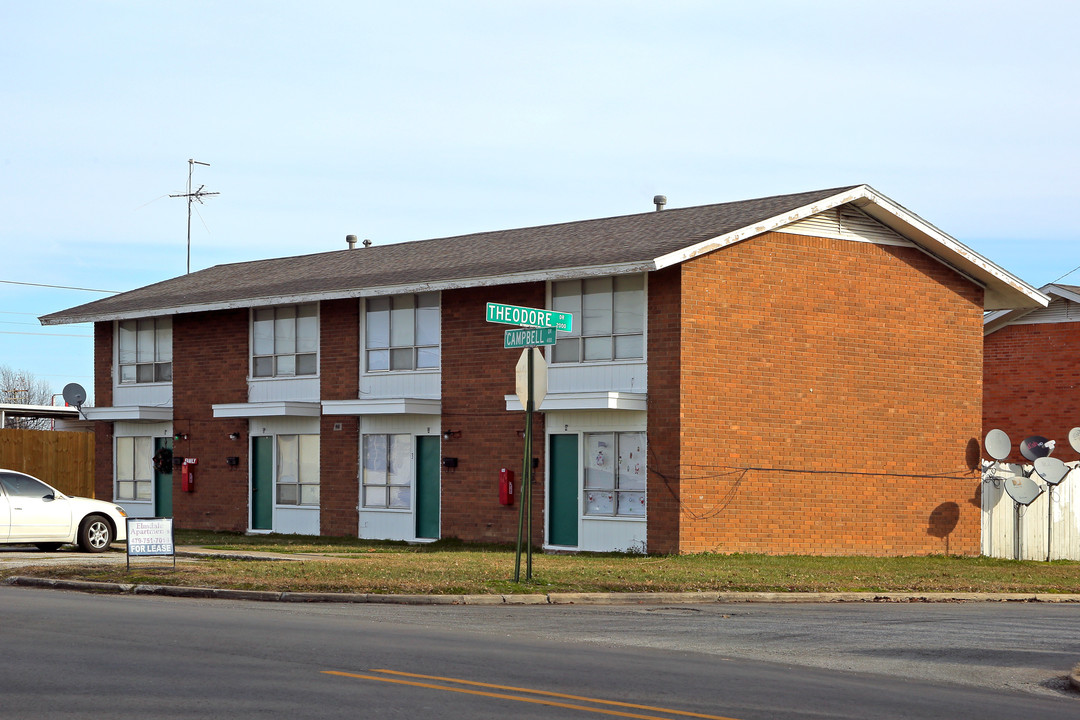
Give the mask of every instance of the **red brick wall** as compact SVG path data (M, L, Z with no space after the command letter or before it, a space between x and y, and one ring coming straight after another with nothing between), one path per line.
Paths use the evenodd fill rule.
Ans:
M94 406L99 407L110 407L113 403L112 368L114 327L113 321L94 323ZM95 461L94 478L96 498L108 501L113 500L113 423L100 421L94 423L95 433Z
M981 435L982 290L915 249L770 233L682 265L681 406L682 442L678 476L682 503L679 551L698 551L876 555L977 554L979 549L978 475L972 470L973 446Z
M515 366L522 351L503 349L503 332L511 326L489 323L484 319L487 301L530 307L545 307L545 287L542 282L507 286L443 291L442 302L442 430L461 431L461 436L442 441L441 456L458 457L457 469L442 468L441 519L442 537L456 537L469 542L513 542L517 539L519 493L513 506L501 506L498 501L498 472L502 468L512 469L516 479L521 479L524 443L516 432L524 429L524 412L507 412L504 396L515 392ZM544 427L541 413L534 413L533 456L540 459L540 465L534 472L532 499L532 540L535 545L543 542Z
M648 511L647 546L650 553L675 553L679 552L680 520L680 448L682 424L679 389L683 374L680 365L680 331L681 267L677 266L649 274L648 285L648 333L647 445L648 449L647 504Z
M353 536L357 534L359 521L357 509L359 494L358 486L359 422L356 416L323 415L321 419L320 461L321 535ZM322 302L320 312L321 333L320 346L320 387L323 400L350 400L359 397L359 302L355 299Z
M1080 425L1080 364L1076 359L1076 351L1080 346L1080 323L1065 322L1049 324L1024 324L1007 326L985 337L984 341L983 394L983 434L994 428L1005 430L1012 442L1013 451L1009 459L1014 462L1028 463L1019 452L1019 443L1028 436L1039 435L1057 441L1053 456L1068 462L1079 457L1068 442L1069 429Z
M244 531L248 526L248 422L241 418L213 418L212 404L247 402L248 344L249 312L241 309L174 316L173 325L173 431L187 436L174 441L174 455L198 458L194 493L180 492L180 469L173 473L173 508L176 525L181 528ZM240 466L228 467L226 457L240 458ZM228 436L235 432L241 436L234 441Z

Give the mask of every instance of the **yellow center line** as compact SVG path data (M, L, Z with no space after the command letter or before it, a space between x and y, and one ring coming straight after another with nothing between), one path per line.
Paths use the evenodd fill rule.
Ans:
M733 718L682 711L658 707L613 701L532 689L486 683L446 677L426 675L374 668L372 672L496 689L620 707L714 720L737 720ZM644 715L546 700L438 685L429 683L338 671L321 671L325 674L378 681L481 696L564 708L644 720L667 720L653 715Z

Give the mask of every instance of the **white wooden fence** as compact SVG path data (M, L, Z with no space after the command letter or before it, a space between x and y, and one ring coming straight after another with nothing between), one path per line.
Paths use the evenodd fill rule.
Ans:
M1072 469L1060 484L1051 487L1034 472L1032 465L994 464L983 462L981 549L983 555L999 558L1030 560L1080 560L1080 470L1076 469L1078 462L1066 463ZM1005 484L1009 477L1028 476L1044 490L1037 499L1026 507L1016 503L1006 491Z

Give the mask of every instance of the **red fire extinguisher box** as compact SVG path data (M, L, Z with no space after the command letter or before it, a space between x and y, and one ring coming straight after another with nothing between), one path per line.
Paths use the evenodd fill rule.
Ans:
M501 505L513 505L514 489L514 472L503 467L499 474L499 501Z

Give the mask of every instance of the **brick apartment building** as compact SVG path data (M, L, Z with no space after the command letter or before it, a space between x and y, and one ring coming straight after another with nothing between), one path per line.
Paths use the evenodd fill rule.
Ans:
M44 324L95 323L95 375L98 497L112 497L134 516L174 516L178 527L355 536L416 541L455 537L466 541L509 542L516 536L517 507L499 503L499 470L521 472L524 414L515 393L515 366L521 351L503 349L504 325L486 322L487 302L571 312L574 328L545 349L549 389L534 418L533 541L550 549L894 555L979 552L978 449L982 432L983 312L989 310L1042 307L1046 297L868 186L860 185L754 200L218 266L46 316ZM162 449L195 461L187 485Z
M983 433L996 428L1006 431L1012 441L1013 451L1008 460L1014 463L1027 463L1020 453L1019 443L1027 437L1039 435L1056 441L1053 456L1066 461L1080 459L1068 441L1070 429L1080 426L1080 365L1077 361L1077 352L1080 348L1080 286L1049 284L1039 290L1051 299L1047 307L999 310L987 314L984 321L983 414Z

